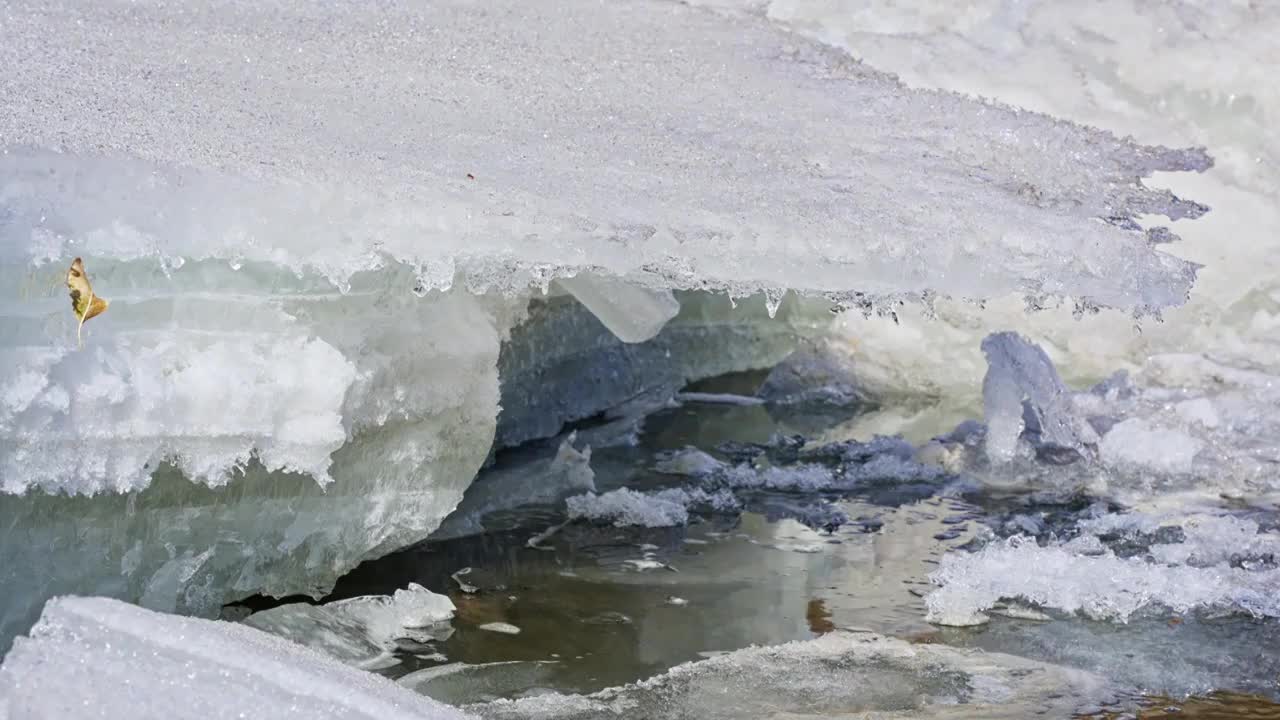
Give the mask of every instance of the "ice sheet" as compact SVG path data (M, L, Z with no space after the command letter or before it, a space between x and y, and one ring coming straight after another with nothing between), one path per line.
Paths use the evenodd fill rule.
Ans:
M0 667L0 718L7 720L63 720L73 718L172 720L218 720L248 717L404 720L463 720L466 714L400 687L383 678L344 665L316 652L240 624L184 618L156 613L111 599L66 597L51 600L30 636L19 639Z

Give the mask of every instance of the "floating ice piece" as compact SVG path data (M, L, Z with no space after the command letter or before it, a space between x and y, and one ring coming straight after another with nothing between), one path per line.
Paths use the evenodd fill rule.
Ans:
M691 447L687 447L664 456L655 463L654 469L658 472L675 475L698 476L707 476L726 468L723 463L704 451Z
M609 522L618 527L630 526L665 527L688 524L690 507L697 505L708 505L718 511L736 510L739 506L735 498L726 491L709 492L699 489L672 488L650 492L640 492L625 487L599 495L591 493L568 498L566 504L570 518Z
M477 629L502 634L515 635L521 632L520 628L511 624L503 622L492 622L479 625Z
M351 668L317 652L241 624L187 618L157 613L111 599L67 597L51 600L28 637L18 638L0 668L0 718L17 720L114 719L165 720L254 717L349 720L465 720L466 714L400 687L379 676Z
M380 662L393 648L396 639L407 638L422 642L447 638L453 631L448 624L456 608L447 596L437 594L411 582L407 589L398 590L391 596L364 596L318 605L299 603L288 604L255 613L243 621L248 625L324 652L342 661L358 665Z
M549 693L525 698L464 705L464 709L493 720L584 720L588 718L692 718L722 720L761 716L762 712L781 717L832 717L856 708L858 717L879 720L891 718L1022 718L1038 715L1069 717L1084 705L1108 698L1108 683L1096 675L1001 654L962 650L941 645L918 645L865 633L835 631L816 640L712 654L709 659L682 665L654 678L584 696Z

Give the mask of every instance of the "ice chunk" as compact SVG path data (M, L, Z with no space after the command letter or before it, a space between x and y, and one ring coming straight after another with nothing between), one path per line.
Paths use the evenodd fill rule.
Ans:
M1048 356L1043 350L1015 333L1003 332L990 335L981 344L988 363L988 370L983 382L984 413L987 427L986 446L988 457L995 462L1007 462L1014 457L1019 439L1026 435L1042 457L1080 456L1087 442L1096 442L1096 436L1077 414L1071 400L1071 395Z
M466 705L464 709L493 720L571 720L602 717L725 720L746 717L830 717L854 710L868 719L949 717L1022 718L1038 715L1069 717L1080 707L1108 696L1107 683L1097 676L998 653L980 653L937 645L918 645L865 633L833 632L811 641L734 651L677 667L652 679L587 695L542 694L518 699Z
M463 720L464 713L398 686L384 678L348 667L316 652L240 624L184 618L156 613L111 599L67 597L51 600L30 636L18 639L0 667L0 717L27 720L62 720L68 718L135 718L153 720L259 717L308 719Z
M1166 475L1190 473L1196 456L1202 448L1202 443L1183 432L1173 429L1155 427L1142 418L1130 418L1113 426L1102 439L1098 449L1102 462L1117 468L1138 472L1147 470Z
M521 632L520 628L512 624L501 622L492 622L479 625L478 629L502 634L515 635Z
M561 278L557 283L567 290L619 339L630 344L654 338L667 322L677 315L680 305L670 290L651 290L624 282L614 278L601 278L588 275Z
M723 490L710 493L700 489L671 488L652 492L641 492L626 488L621 488L599 495L593 493L567 498L566 505L570 517L601 522L609 522L618 527L630 526L661 527L684 525L689 522L689 509L696 505L706 505L720 511L739 509L738 503L731 494Z
M707 476L724 469L724 464L706 452L692 447L688 447L662 457L655 465L654 469L659 472L667 474L694 476Z
M436 594L412 582L407 588L398 590L391 596L363 596L317 605L293 603L254 613L243 622L248 625L314 648L345 662L363 666L381 660L394 646L396 639L407 638L422 642L447 638L452 631L448 624L456 608L447 596Z
M277 11L213 0L184 12L163 3L119 7L78 0L56 12L14 7L0 35L0 94L17 100L0 109L0 135L11 150L0 158L6 209L5 246L19 248L19 265L58 258L85 244L96 258L164 258L170 265L202 259L318 272L343 285L354 273L396 260L413 269L421 288L522 289L586 271L667 287L724 289L739 297L784 289L839 294L847 300L931 290L953 296L1065 293L1124 308L1182 303L1195 273L1191 265L1155 249L1127 222L1141 214L1196 215L1204 209L1135 182L1157 170L1204 169L1205 153L1138 146L1108 134L956 95L912 90L836 51L747 16L722 16L684 5L595 3L579 0L557 10L512 0L480 10L471 5L368 7L352 3L280 6ZM114 59L89 65L70 62L85 55ZM538 29L516 39L510 27Z

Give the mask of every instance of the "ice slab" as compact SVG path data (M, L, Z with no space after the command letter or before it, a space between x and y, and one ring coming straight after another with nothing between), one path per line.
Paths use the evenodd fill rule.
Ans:
M67 718L174 720L234 719L243 717L426 720L464 720L464 713L288 641L239 624L185 618L157 613L111 599L64 597L51 600L28 637L19 638L0 667L0 718L7 720L63 720Z
M574 2L552 8L526 3L363 6L358 3L257 5L211 0L181 10L163 3L109 4L71 0L55 6L19 3L11 7L0 35L0 94L17 100L0 109L6 262L21 266L83 254L89 259L256 262L324 276L341 286L356 273L397 261L414 270L420 288L522 289L587 270L659 288L724 289L739 297L767 290L772 302L786 289L858 299L930 292L963 297L1067 295L1125 308L1156 308L1184 302L1194 267L1155 248L1127 224L1140 215L1196 216L1204 208L1140 184L1155 170L1204 170L1210 163L1204 152L1147 147L1048 117L945 93L907 90L895 80L757 17L720 15L680 4Z
M115 319L89 332L84 352L38 333L1 348L0 395L18 399L0 409L0 583L7 589L0 605L0 648L34 621L45 599L58 594L90 593L126 598L156 610L213 615L221 604L256 593L320 595L355 564L425 538L455 506L491 448L498 406L497 361L508 305L461 293L416 298L390 275L369 274L355 280L349 294L288 275L261 285L224 267L203 267L184 288L126 265L95 277L99 288L136 281L143 289L114 298ZM20 329L28 319L55 323L65 318L65 297L24 306L31 315L0 326Z
M452 632L448 621L454 616L455 606L447 596L434 593L413 582L389 596L363 596L322 604L292 603L254 613L243 621L247 625L313 648L350 664L368 667L384 663L396 640L403 638L423 642L447 638Z
M858 718L1023 718L1038 715L1068 718L1077 708L1105 697L1107 683L1098 676L995 653L982 653L936 645L917 645L864 633L835 632L813 641L742 650L679 666L655 678L585 696L552 694L464 706L466 710L493 719L659 718L716 720L746 717L774 718L841 717L854 712Z

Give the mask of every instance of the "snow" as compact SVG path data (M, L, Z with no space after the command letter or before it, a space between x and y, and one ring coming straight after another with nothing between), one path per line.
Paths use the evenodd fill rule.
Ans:
M1121 469L1132 468L1166 474L1188 473L1192 470L1194 459L1203 446L1197 439L1177 430L1154 427L1143 418L1130 418L1115 425L1108 431L1099 446L1100 457L1103 462Z
M983 613L1002 599L1016 599L1096 619L1125 622L1141 611L1160 607L1179 614L1197 610L1243 613L1256 617L1280 618L1280 602L1273 591L1280 581L1280 570L1261 565L1253 569L1233 563L1233 559L1256 549L1261 555L1280 547L1280 536L1260 532L1256 523L1242 523L1237 519L1196 516L1175 521L1189 531L1181 542L1151 544L1145 555L1122 557L1103 545L1098 537L1115 528L1142 529L1141 518L1102 519L1080 524L1083 534L1067 542L1056 541L1043 546L1022 535L996 541L975 552L948 553L931 579L939 588L926 598L930 621L948 625L970 625L987 621ZM1167 517L1154 526L1172 524Z
M18 639L0 667L0 717L25 720L77 718L130 718L162 720L262 717L307 719L462 720L466 714L402 688L383 678L351 668L311 650L240 624L185 618L156 613L106 598L63 597L50 601L29 636Z
M254 613L244 621L247 625L316 649L345 662L366 667L384 663L396 640L406 638L422 641L447 638L451 631L448 622L454 615L455 607L447 596L436 594L413 582L407 588L398 590L392 596L363 596L323 604L291 603Z
M744 0L730 3L766 15L783 26L841 48L879 70L895 73L909 87L949 90L1004 102L1134 137L1141 142L1204 146L1216 164L1200 176L1159 175L1151 184L1195 197L1214 209L1200 219L1172 224L1182 240L1164 249L1203 266L1186 307L1163 312L1164 323L1143 321L1137 333L1131 315L1067 303L1037 302L1044 310L1028 314L1022 296L992 299L981 308L942 298L927 308L895 307L897 321L848 312L843 319L863 381L874 380L885 391L971 395L986 368L977 341L994 330L1014 330L1043 343L1072 383L1099 378L1119 368L1137 369L1151 355L1174 352L1211 353L1221 361L1277 367L1275 294L1280 276L1280 152L1271 138L1280 108L1280 89L1273 79L1280 66L1273 39L1280 30L1280 7L1272 3L1190 3L1099 0L1087 3L921 0L871 0L854 5L836 0ZM1161 222L1144 217L1143 227Z
M16 6L0 34L0 92L16 101L0 110L0 177L10 218L4 236L9 273L83 249L90 266L114 259L175 268L203 259L320 275L342 288L360 272L399 263L411 270L421 288L522 289L588 271L652 286L726 290L738 296L785 290L883 296L928 292L975 298L1011 293L1066 294L1124 308L1157 308L1183 302L1195 270L1119 225L1140 215L1196 216L1204 208L1134 182L1159 170L1202 170L1210 164L1204 152L1145 147L1039 115L943 93L906 90L893 79L763 21L652 1L625 5L584 2L553 8L508 1L481 9L466 3L367 7L357 3L274 6L211 0L181 10L161 3L121 6L70 0L54 7ZM77 63L85 53L111 62Z

